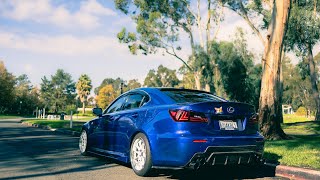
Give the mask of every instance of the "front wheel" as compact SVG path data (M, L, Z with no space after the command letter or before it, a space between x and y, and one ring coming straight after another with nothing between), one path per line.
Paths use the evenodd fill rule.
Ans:
M79 145L80 153L83 155L87 155L88 153L87 149L88 147L88 136L86 131L84 130L82 130L79 140Z
M146 136L144 134L140 133L138 133L134 138L132 144L131 143L130 155L130 159L132 168L135 173L140 176L146 176L150 173L152 165L151 154L150 150L150 146Z

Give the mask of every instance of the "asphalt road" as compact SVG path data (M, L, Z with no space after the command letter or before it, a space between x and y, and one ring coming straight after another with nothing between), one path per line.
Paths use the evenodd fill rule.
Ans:
M257 179L283 179L275 176L275 172L273 168L266 167L258 168L252 168L244 167L240 168L234 167L220 167L204 169L198 171L182 170L159 170L154 172L151 177L144 178L136 176L129 166L103 157L95 156L81 156L78 150L78 137L74 137L32 127L28 127L24 125L20 124L19 120L0 120L0 179L43 179L47 180L56 179L118 179L116 180L128 179L132 180L139 179Z

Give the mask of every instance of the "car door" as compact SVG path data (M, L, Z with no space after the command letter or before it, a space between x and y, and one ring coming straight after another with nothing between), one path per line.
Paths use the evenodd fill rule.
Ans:
M97 141L98 139L97 148L101 151L113 151L113 141L114 141L112 137L113 129L113 125L114 117L115 119L114 113L121 110L123 103L125 102L126 96L122 96L116 100L107 108L99 119L99 121L98 125L95 131Z
M114 133L113 132L114 138L114 150L122 154L126 154L130 147L130 145L131 135L136 128L137 124L144 116L146 112L147 111L139 108L143 105L143 104L149 100L149 97L141 92L137 92L133 93L130 93L127 98L123 105L122 109L116 115L116 117L113 123L114 123L113 129Z

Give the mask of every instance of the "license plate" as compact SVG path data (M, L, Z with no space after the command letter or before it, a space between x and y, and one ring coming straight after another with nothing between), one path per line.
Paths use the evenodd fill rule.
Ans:
M223 130L234 130L238 129L237 122L231 121L219 121L220 129Z

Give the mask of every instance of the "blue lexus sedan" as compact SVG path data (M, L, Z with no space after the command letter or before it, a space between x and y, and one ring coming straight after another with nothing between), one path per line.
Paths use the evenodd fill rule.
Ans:
M97 117L83 125L79 142L79 146L81 154L95 153L116 159L131 164L133 171L140 176L147 176L150 171L154 168L166 168L170 169L185 168L199 169L203 166L226 165L250 165L261 162L264 149L264 138L259 134L257 117L253 106L245 103L231 102L207 92L195 90L170 88L141 88L132 90L121 95L110 104L103 112L101 108L94 108L93 110Z

